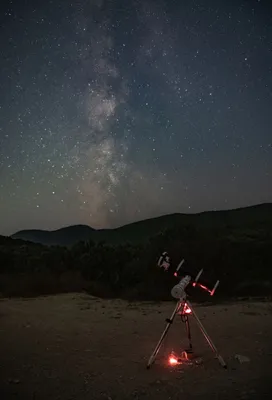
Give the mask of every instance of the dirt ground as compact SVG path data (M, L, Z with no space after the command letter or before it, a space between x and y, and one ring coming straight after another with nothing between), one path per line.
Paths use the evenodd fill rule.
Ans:
M152 399L156 400L179 399L271 399L272 379L272 304L267 302L257 303L253 302L212 306L195 305L194 308L228 366L226 370L222 368L200 332L193 317L190 316L193 342L196 355L203 362L198 365L194 362L172 367L168 366L167 359L170 351L182 352L187 346L185 324L177 317L169 332L155 362L149 370L145 369L147 362L165 326L165 319L170 316L176 303L129 303L119 300L102 300L83 294L71 294L30 299L0 299L0 399L54 400L59 399L98 400ZM249 361L241 363L235 358L236 354L248 357Z

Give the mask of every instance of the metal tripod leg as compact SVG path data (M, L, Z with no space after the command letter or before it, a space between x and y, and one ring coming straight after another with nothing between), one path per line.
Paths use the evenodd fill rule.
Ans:
M187 336L189 344L189 350L191 353L193 348L192 346L191 333L189 320L189 316L187 315L185 315L185 319L186 329Z
M209 345L215 354L218 360L222 367L227 368L227 366L224 360L213 343L211 339L205 329L194 310L192 307L192 306L187 300L187 303L191 310L193 315L195 318L198 324L201 331Z
M147 368L150 368L154 361L159 351L163 341L175 317L181 305L180 299L176 305L174 310L170 318L170 319L165 320L167 321L167 324L158 342L156 347L148 361Z

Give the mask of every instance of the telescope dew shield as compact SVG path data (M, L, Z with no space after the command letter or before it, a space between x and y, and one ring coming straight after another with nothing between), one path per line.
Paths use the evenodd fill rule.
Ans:
M186 275L179 283L172 288L171 293L172 297L173 297L176 299L180 299L184 296L184 292L186 288L190 282L191 281L191 277L188 275Z

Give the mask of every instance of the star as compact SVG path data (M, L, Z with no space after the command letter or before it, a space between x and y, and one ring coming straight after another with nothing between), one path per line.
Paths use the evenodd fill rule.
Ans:
M208 0L203 9L199 4L188 2L145 1L136 4L124 0L111 4L103 0L87 2L80 1L75 3L62 2L38 7L31 1L23 8L14 2L5 2L0 6L2 13L0 98L0 206L1 234L10 234L18 230L31 228L54 229L76 223L86 224L96 228L110 228L159 215L180 212L192 212L237 207L272 201L271 90L272 40L270 26L271 5L260 1L247 4L239 0L235 5L225 2L218 4Z

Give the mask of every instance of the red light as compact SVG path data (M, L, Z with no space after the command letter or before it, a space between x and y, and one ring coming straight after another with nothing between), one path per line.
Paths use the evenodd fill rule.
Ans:
M184 313L189 314L192 312L190 308L186 303L183 310Z
M178 363L178 361L175 357L171 356L169 358L169 364L172 365L177 365Z
M205 286L201 284L199 284L200 287L205 290L209 292L210 293L212 292Z
M174 276L177 277L177 272L176 273L175 271Z

